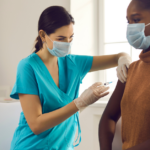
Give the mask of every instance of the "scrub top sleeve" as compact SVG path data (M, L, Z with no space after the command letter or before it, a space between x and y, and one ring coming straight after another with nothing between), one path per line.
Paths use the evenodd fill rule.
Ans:
M16 82L14 86L10 95L10 97L15 99L19 99L19 95L18 94L20 93L25 94L38 95L38 88L35 76L34 71L30 64L26 61L25 60L21 60L18 65L17 70Z
M76 59L76 63L78 68L80 72L80 76L81 80L82 81L85 76L90 70L92 66L93 60L93 56L87 56L81 55L77 55L75 61Z

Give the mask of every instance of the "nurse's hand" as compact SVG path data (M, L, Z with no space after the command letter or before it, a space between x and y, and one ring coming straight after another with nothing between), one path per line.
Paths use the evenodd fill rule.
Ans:
M131 57L125 56L121 56L123 57L120 57L118 61L117 74L118 79L123 83L126 82L127 78L127 73L129 66L131 63L132 62Z
M74 100L74 102L77 108L80 110L94 103L101 98L109 94L109 92L105 92L109 89L109 87L105 87L101 82L97 82L91 86L82 93L80 97Z

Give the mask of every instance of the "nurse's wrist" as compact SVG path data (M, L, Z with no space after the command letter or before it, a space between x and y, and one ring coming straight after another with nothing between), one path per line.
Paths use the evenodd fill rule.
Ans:
M74 100L74 103L78 110L78 111L82 109L83 107L84 109L84 105L85 105L82 100L81 97L78 97L78 98Z
M79 111L79 109L76 104L75 101L75 100L72 102L76 111Z
M119 53L118 56L117 60L118 58L118 66L121 61L122 63L122 60L125 60L130 63L132 62L132 59L129 54L125 53Z

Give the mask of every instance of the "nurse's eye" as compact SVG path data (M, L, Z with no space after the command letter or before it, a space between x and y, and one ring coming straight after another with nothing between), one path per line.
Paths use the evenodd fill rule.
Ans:
M134 19L132 20L136 23L140 22L141 19Z
M75 37L73 36L70 37L71 39Z
M73 38L73 37L71 37L70 39L72 42Z
M63 39L65 38L61 38L57 40L62 41L65 40Z

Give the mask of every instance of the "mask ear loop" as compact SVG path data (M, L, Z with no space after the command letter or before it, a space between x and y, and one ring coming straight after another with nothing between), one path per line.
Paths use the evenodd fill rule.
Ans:
M146 26L145 24L145 28L143 30L144 33L146 27L149 25L150 25L150 24L149 22Z
M45 32L48 37L52 42L53 44L53 42L46 32ZM48 48L48 46L46 42L43 43L45 43L47 48Z
M150 23L146 25L145 26L145 27L149 25L150 25Z
M53 42L50 37L49 37L47 33L46 34L51 41Z

